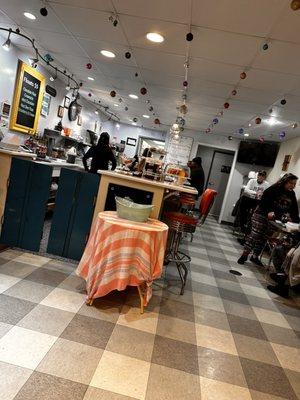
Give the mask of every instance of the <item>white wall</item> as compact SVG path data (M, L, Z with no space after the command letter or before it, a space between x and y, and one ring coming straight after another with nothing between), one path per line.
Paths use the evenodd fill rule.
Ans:
M7 52L0 47L0 102L5 101L12 103L18 59L20 59L28 64L28 55L13 46L9 52ZM54 129L54 126L58 123L59 119L57 116L58 106L64 104L64 96L67 95L71 98L71 93L67 93L66 88L65 90L66 83L59 79L57 79L53 82L50 81L50 74L46 69L39 65L37 68L46 78L46 83L53 87L57 90L57 95L55 98L51 97L50 113L47 117L39 116L38 132L43 132L44 128ZM67 109L65 109L64 116L62 120L63 127L68 127L72 129L72 133L79 134L85 137L86 133L86 129L94 130L95 121L99 119L99 124L108 118L101 113L97 115L93 112L97 109L92 104L80 98L79 103L83 106L82 111L82 126L78 126L76 121L70 122L67 116ZM2 128L3 133L5 133L7 138L10 140L16 139L22 143L28 136L23 134L12 132Z
M115 137L117 142L119 142L122 140L126 141L128 137L137 139L136 146L125 145L125 149L124 154L129 157L133 157L136 154L139 136L147 137L151 137L153 139L162 140L166 140L166 133L135 126L121 123L118 123L114 121L108 121L103 124L103 130L107 131L111 135L111 139Z
M294 139L288 140L282 143L280 147L276 162L268 177L268 180L273 183L278 180L281 174L286 172L282 171L282 166L284 159L285 155L290 155L292 156L287 172L296 174L300 179L300 138L296 138ZM300 180L299 178L298 184L295 190L298 200L300 200Z

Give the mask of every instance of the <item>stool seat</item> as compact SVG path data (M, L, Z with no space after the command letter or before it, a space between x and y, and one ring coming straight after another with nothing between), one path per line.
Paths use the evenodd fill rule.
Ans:
M193 225L196 226L198 222L198 220L192 216L179 212L168 212L164 213L164 216L167 220L179 222L185 224Z

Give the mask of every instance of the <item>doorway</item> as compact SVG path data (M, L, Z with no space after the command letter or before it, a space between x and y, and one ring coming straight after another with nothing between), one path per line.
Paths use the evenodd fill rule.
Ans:
M216 196L214 204L210 212L211 215L218 217L220 215L223 202L227 186L234 158L234 151L226 150L221 149L202 145L198 145L197 156L200 156L202 159L202 165L204 170L205 176L205 189L212 189L217 191L218 195Z

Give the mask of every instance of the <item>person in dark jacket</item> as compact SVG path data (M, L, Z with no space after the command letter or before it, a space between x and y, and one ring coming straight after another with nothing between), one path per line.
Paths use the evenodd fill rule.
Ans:
M270 228L269 221L276 220L286 220L297 223L299 222L299 213L297 201L294 189L296 185L298 177L291 173L287 173L278 181L264 191L261 200L252 217L252 227L250 235L246 238L246 243L244 247L244 251L238 261L239 264L244 264L252 251L251 261L259 266L263 266L263 265L259 258L265 244L268 232Z
M90 148L84 156L82 160L85 170L92 173L97 173L98 170L108 170L108 166L109 160L112 164L112 170L116 169L116 160L112 150L109 145L110 135L106 132L102 132L98 141L97 145ZM86 161L92 157L90 170Z
M188 166L190 169L190 180L191 186L195 187L196 188L198 192L198 196L201 196L203 192L204 187L205 177L204 172L202 166L202 161L201 157L195 157L193 160L188 162Z

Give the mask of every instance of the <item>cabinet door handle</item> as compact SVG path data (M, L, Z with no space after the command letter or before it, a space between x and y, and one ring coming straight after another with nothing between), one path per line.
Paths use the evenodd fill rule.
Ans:
M10 178L8 178L7 181L7 189L8 189L10 182Z

